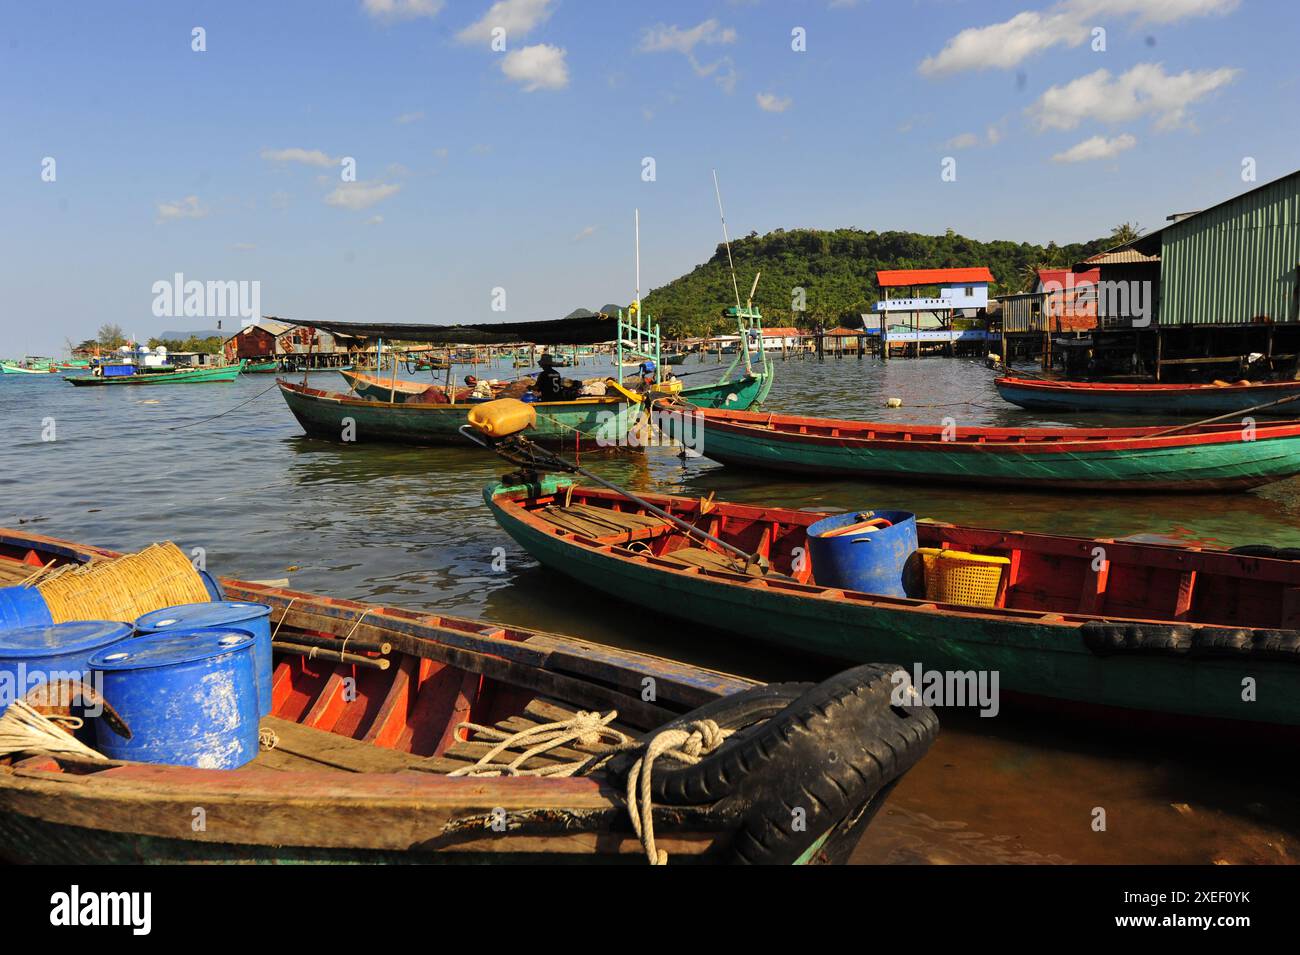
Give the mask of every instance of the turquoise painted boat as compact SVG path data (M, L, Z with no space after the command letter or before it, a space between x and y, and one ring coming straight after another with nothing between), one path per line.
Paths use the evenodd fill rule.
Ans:
M767 400L774 378L769 370L746 375L737 379L720 381L712 384L683 388L676 396L696 407L715 409L745 410L762 405Z
M843 661L889 660L912 672L996 675L1000 692L1039 704L1116 710L1131 731L1142 713L1191 733L1204 721L1228 721L1239 728L1300 730L1300 559L1300 553L1243 547L1243 553L1118 540L1071 538L917 521L919 547L998 559L997 579L986 583L988 606L955 601L949 589L936 597L927 576L917 596L883 596L819 584L806 531L826 513L645 494L646 501L763 559L764 569L710 548L612 491L580 487L549 477L525 486L488 485L484 497L500 527L544 566L625 602L705 627L785 648L801 657L814 654Z
M697 435L695 450L709 459L732 466L817 475L1012 487L1017 490L1069 488L1134 491L1224 491L1249 489L1300 475L1300 421L1244 425L1240 422L1188 427L1171 434L1168 427L1124 428L970 428L927 426L702 409L659 402L655 418L675 428L675 433Z
M860 666L817 684L765 685L657 657L487 621L422 613L226 578L221 581L228 599L270 606L274 623L272 708L259 727L266 742L252 761L234 771L7 749L0 755L0 859L23 863L579 863L818 863L843 861L863 837L895 782L926 753L939 725L926 706L891 706L892 669ZM36 566L59 566L117 556L110 551L0 528L0 580L22 579ZM697 720L712 720L727 738L696 737L700 756L688 765L664 755L639 785L628 786L639 755L666 731L695 730ZM541 728L558 724L572 728L566 747L541 745ZM194 827L194 806L203 806L209 825ZM792 825L791 805L803 807L802 825Z
M479 405L472 403L434 403L399 401L388 402L323 391L280 379L280 391L290 409L308 435L342 441L468 445L459 429L466 424L468 412ZM567 448L601 448L625 446L627 434L637 428L643 416L642 403L622 395L568 401L535 403L537 426L522 433L531 440Z
M250 361L246 363L243 372L245 374L272 374L280 371L280 366L277 360L273 359L265 361Z
M235 380L242 372L246 361L224 366L202 366L190 369L150 370L138 366L133 373L120 375L97 375L74 377L65 377L65 381L80 387L115 386L141 386L227 382Z

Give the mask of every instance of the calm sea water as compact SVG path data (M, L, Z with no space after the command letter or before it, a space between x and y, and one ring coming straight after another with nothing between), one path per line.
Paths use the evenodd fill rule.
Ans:
M481 501L481 488L508 467L478 449L340 445L305 437L266 375L204 386L76 389L54 376L0 376L0 415L8 437L0 458L0 524L127 550L161 539L205 549L210 570L241 578L289 578L295 588L559 631L762 678L826 676L827 666L696 628L581 589L538 567L497 528ZM1004 712L997 720L946 714L939 744L902 783L856 857L860 861L1290 862L1300 830L1294 760L1254 746L1135 736L1123 730ZM1055 495L863 482L802 480L726 470L708 461L682 461L665 448L640 455L585 455L582 463L631 489L830 509L897 508L952 522L1093 536L1151 533L1216 545L1300 543L1300 479L1232 496ZM767 410L939 424L947 416L960 425L1099 422L1107 419L1037 419L1000 401L982 364L958 359L878 360L781 360ZM720 365L692 360L676 369L692 383L714 380ZM315 386L343 389L336 373L316 373ZM506 572L493 572L493 550L507 551ZM1106 810L1106 832L1091 827L1097 807ZM592 364L569 374L594 375L608 370ZM504 366L480 374L516 374Z

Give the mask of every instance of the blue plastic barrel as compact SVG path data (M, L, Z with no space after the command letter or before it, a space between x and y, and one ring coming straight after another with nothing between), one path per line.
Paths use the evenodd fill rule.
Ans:
M272 655L270 618L271 608L265 605L239 601L221 601L209 603L180 605L151 612L140 617L135 624L142 634L180 629L232 628L249 632L256 638L256 655L259 708L260 716L270 715L272 702Z
M38 587L12 586L0 589L0 630L33 626L49 625L53 623L48 607Z
M102 680L103 696L132 731L126 740L101 721L96 722L97 748L109 758L214 769L234 769L252 760L258 754L258 715L253 638L246 632L214 630L196 632L177 630L139 636L95 653L88 662Z
M215 602L224 600L224 592L220 584L216 578L206 570L199 570L198 572L208 593L210 600Z
M129 624L106 621L74 621L0 631L0 712L5 711L13 700L24 698L30 690L52 679L80 682L90 677L89 657L95 652L125 639L133 633Z
M811 525L807 530L809 552L814 578L818 585L883 595L902 596L917 593L917 563L913 558L918 546L915 515L909 512L880 510L845 513L826 518ZM878 517L890 522L890 526L836 536L825 536L828 532L864 522Z

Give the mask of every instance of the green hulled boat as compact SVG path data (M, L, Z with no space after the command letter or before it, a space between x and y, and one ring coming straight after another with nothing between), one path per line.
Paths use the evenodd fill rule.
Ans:
M698 434L698 452L726 465L817 475L1051 489L1071 488L1134 491L1218 491L1250 489L1300 474L1300 423L1192 425L1176 430L1165 427L1125 428L984 428L928 426L703 409L659 403L656 416L684 433Z
M433 403L400 401L388 402L329 392L281 380L280 390L288 406L308 434L342 441L377 441L414 444L468 444L459 429L466 424L467 413L479 405L472 403ZM625 445L625 436L637 426L642 418L642 405L634 396L616 395L607 397L536 403L537 427L524 432L525 438L569 448L615 447Z
M484 497L500 526L543 565L632 604L796 652L852 661L890 660L910 671L995 675L1002 693L1073 707L1081 705L1175 717L1181 730L1191 730L1199 719L1230 721L1240 727L1300 729L1300 563L1299 554L1247 547L1244 553L1106 539L1094 540L916 522L919 546L999 558L1004 565L987 607L929 598L929 582L917 597L875 595L817 583L828 572L811 559L806 529L827 514L647 494L646 501L763 559L764 570L711 548L617 494L547 478L529 486L488 485Z
M246 363L242 361L236 364L224 366L203 366L190 369L180 369L170 368L153 370L137 366L133 372L126 374L98 374L81 377L65 377L65 381L79 387L94 386L134 386L226 382L235 380L243 370Z
M278 360L273 359L265 361L251 361L247 362L242 373L249 374L272 374L280 372L280 366Z

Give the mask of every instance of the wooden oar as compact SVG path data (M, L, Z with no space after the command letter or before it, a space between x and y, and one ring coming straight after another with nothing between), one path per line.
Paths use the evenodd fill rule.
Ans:
M590 471L551 452L515 434L513 440L523 444L536 463L558 470L579 474L600 485L621 495L654 515L670 522L688 534L715 544L745 561L747 566L753 564L775 576L790 580L795 578L772 571L766 558L756 553L750 553L704 531ZM462 434L471 440L517 464L522 462L507 457L507 451L484 440L471 425L462 425L459 430Z
M1146 438L1161 437L1184 430L1246 415L1300 399L1300 394L1296 394L1210 418L1182 425L1144 436Z

